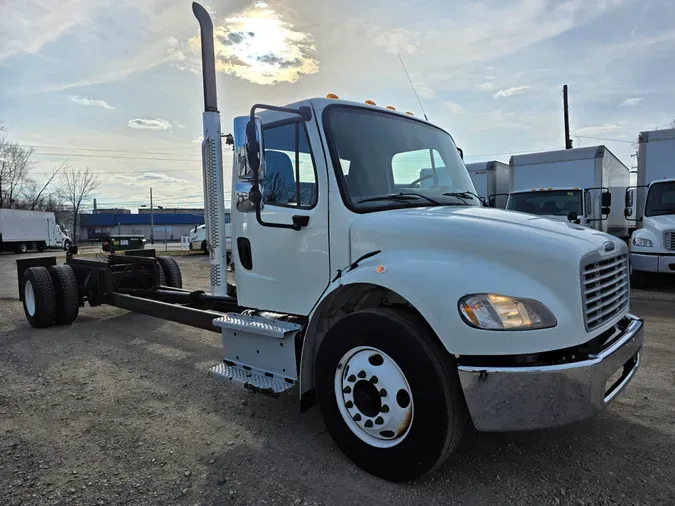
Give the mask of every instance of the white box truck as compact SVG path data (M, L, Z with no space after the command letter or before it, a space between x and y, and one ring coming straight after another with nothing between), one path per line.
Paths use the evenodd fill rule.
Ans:
M0 251L12 251L18 253L24 253L32 249L42 251L47 248L57 247L67 249L71 241L67 234L63 232L56 222L54 213L47 212L11 209L0 209Z
M625 193L630 184L630 171L606 146L593 146L581 148L516 155L511 157L510 162L513 179L513 190L507 202L507 209L573 222L610 234L628 241L630 222L626 219L622 204L612 205L612 201L621 202L625 197Z
M633 221L635 229L630 242L632 280L638 285L644 281L644 273L656 273L675 274L675 129L640 132L639 136L637 186L626 191L626 208L625 213L628 219Z
M591 229L549 219L482 206L450 133L421 118L366 102L344 101L332 94L283 106L254 104L247 115L233 119L234 154L231 184L232 251L237 283L232 291L226 277L225 216L220 114L217 103L212 19L202 5L192 4L201 26L204 98L202 147L211 292L183 290L180 269L173 258L110 254L106 260L67 258L65 265L17 264L26 318L35 327L72 323L83 303L111 305L219 333L223 346L219 364L210 370L216 378L273 396L296 387L302 411L318 403L328 431L339 448L360 467L387 480L407 482L440 467L459 443L469 417L479 431L511 431L557 427L596 415L620 395L638 371L644 337L642 320L629 314L628 247L621 239ZM430 149L439 155L439 163L432 167L433 186L420 187L420 170L428 167ZM65 291L60 287L75 284L79 290Z
M513 190L513 181L511 167L510 165L499 161L489 161L465 164L476 189L476 193L486 201L490 207L505 209L508 197Z

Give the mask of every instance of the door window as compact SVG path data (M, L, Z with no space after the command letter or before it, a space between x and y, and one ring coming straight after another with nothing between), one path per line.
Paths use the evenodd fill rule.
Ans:
M316 172L306 129L303 122L294 121L277 125L268 126L263 129L263 142L265 149L265 176L262 182L263 186L263 202L267 205L307 208L311 208L316 205L317 197L317 183Z

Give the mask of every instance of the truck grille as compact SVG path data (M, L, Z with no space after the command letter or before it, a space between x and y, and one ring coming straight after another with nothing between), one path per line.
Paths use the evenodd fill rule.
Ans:
M675 231L670 231L665 233L664 238L664 246L666 250L671 251L675 251Z
M613 318L623 310L629 304L629 278L628 257L626 253L588 264L584 266L582 276L582 287L585 323L588 331L593 330Z

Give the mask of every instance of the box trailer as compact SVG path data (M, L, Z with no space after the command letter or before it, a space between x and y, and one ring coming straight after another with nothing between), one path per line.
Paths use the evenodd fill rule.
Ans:
M18 253L24 253L31 249L41 251L47 248L62 248L67 249L70 244L70 238L64 233L56 222L54 213L37 211L10 209L0 209L0 251L10 251Z
M624 214L623 206L617 203L624 199L626 190L630 185L630 170L608 149L603 145L573 149L516 155L510 158L513 181L513 190L508 200L507 209L529 213L582 224L591 228L614 235L627 241L629 237L629 223Z
M475 189L451 135L422 118L366 102L345 101L332 94L283 106L254 104L247 115L234 118L231 181L231 225L236 284L227 280L221 122L217 103L212 19L204 7L192 4L201 27L204 97L202 158L211 292L183 289L180 269L171 257L155 257L152 250L129 251L99 259L74 258L70 251L63 266L54 259L23 259L16 263L26 318L35 327L73 323L81 306L108 304L218 333L223 349L210 373L217 378L263 394L278 395L296 387L302 412L317 403L329 433L337 445L356 465L381 478L405 483L440 467L457 447L470 418L479 431L515 431L556 427L592 417L618 397L638 371L644 338L643 321L629 313L628 246L616 237L549 219L485 207L473 195ZM439 153L427 186L420 186L420 170L427 167L429 150Z
M466 164L466 167L473 182L478 195L485 199L489 206L504 209L506 205L509 193L513 192L513 181L511 167L509 164L497 161L489 161Z
M675 129L640 132L638 143L638 156L637 187L629 188L626 194L626 203L625 215L633 224L634 231L630 242L631 254L631 269L633 281L638 284L644 282L644 274L649 273L675 274Z

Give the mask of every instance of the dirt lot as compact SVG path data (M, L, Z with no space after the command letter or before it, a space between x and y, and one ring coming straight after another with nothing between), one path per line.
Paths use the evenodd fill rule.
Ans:
M276 400L251 394L232 385L220 383L206 374L207 367L220 361L219 335L107 307L83 309L75 325L37 331L29 327L18 299L13 255L0 256L0 505L113 504L285 504L529 504L536 505L675 504L675 298L672 291L634 292L632 311L646 320L646 344L642 368L626 392L599 417L562 429L530 433L484 434L469 431L456 453L440 471L411 485L395 485L378 480L357 469L336 449L326 433L317 408L300 416L295 393ZM189 287L206 288L208 270L205 257L177 258Z

